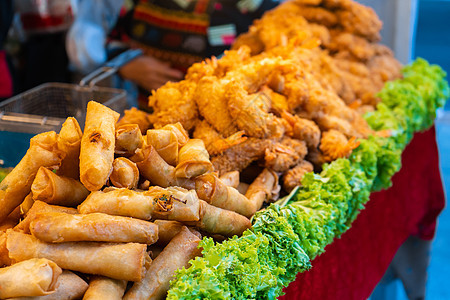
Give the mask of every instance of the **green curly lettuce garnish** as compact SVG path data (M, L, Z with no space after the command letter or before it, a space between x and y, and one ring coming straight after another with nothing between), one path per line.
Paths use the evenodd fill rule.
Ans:
M304 176L302 183L296 194L277 204L273 204L256 214L253 219L253 227L245 232L241 237L234 237L222 243L215 243L211 238L204 238L201 243L203 256L192 260L190 268L178 270L167 299L273 299L282 294L282 288L295 279L296 274L310 268L312 259L324 252L325 247L347 230L369 198L370 192L388 188L392 183L391 178L401 167L401 153L416 131L424 130L432 125L437 107L442 107L449 96L449 86L445 79L446 74L439 66L429 65L424 59L418 59L403 69L404 78L387 83L378 96L381 100L376 111L369 113L365 116L373 130L388 130L391 134L389 138L373 136L360 141L360 145L352 153L348 159L339 159L323 166L323 171L319 174L309 173Z

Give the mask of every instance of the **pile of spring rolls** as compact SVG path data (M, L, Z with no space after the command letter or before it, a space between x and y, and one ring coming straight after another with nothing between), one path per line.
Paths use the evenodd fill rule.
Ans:
M75 118L67 118L59 133L48 132L37 135L30 140L30 147L21 161L0 184L0 266L0 299L164 299L175 271L188 266L190 260L202 254L198 246L203 234L219 240L241 234L252 225L249 218L266 202L275 198L279 190L277 175L265 168L249 186L241 185L238 172L230 172L220 177L215 173L202 140L190 138L180 123L167 125L158 129L145 129L141 124L146 121L135 117L127 120L127 114L118 122L119 114L92 100L88 104L84 133Z

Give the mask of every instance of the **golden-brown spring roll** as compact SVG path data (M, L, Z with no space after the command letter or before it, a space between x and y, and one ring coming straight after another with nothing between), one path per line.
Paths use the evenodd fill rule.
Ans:
M118 243L122 242L126 243L131 242L146 244L154 244L158 239L158 226L150 222L121 216L114 216L102 213L82 214L69 214L57 212L38 213L35 218L30 224L30 231L32 235L45 242L52 243L72 242L79 241L114 242Z
M113 162L113 167L112 172L110 176L110 180L112 184L116 187L121 188L136 189L139 179L139 172L138 168L136 164L130 160L124 157L117 157Z
M76 214L78 213L76 209L67 207L52 205L50 205L44 202L40 201L34 201L33 205L29 211L27 213L25 217L18 225L14 227L14 230L19 230L24 232L25 233L29 233L29 225L34 218L35 218L38 213L49 212L62 212L70 214Z
M155 220L154 222L158 227L158 241L155 243L158 245L162 245L164 246L168 244L181 229L184 225L181 223L176 221L164 220Z
M154 203L144 193L124 188L113 189L106 192L102 191L92 192L82 204L78 208L79 213L84 214L100 212L112 215L125 216L146 220L150 220L155 209Z
M81 142L80 155L80 180L88 190L93 191L98 190L105 185L109 177L112 167L112 163L114 158L115 138L115 125L120 115L102 104L90 100L87 106L87 111L84 131Z
M173 166L176 166L178 159L178 143L176 134L172 131L168 130L156 129L151 129L147 131L147 144L152 145L161 157L169 164Z
M228 186L235 188L237 188L240 182L240 180L239 171L230 171L220 176L220 180L225 184Z
M77 275L67 270L63 270L62 274L58 277L56 285L57 286L56 291L48 295L43 296L25 297L20 297L10 298L7 300L63 300L76 300L81 298L88 288L88 284L81 278Z
M199 200L195 191L191 190L189 191L180 187L171 187L164 189L157 187L149 188L149 191L144 193L153 197L153 202L158 201L157 203L169 203L172 209L169 213L163 210L154 211L152 217L155 219L161 219L174 220L183 222L188 221L195 221L199 220Z
M200 241L198 236L190 231L187 227L183 227L180 231L156 258L150 266L144 278L140 281L135 283L127 293L125 294L124 299L128 300L135 299L164 299L170 286L170 280L172 280L176 270L184 267L188 267L190 260L201 254L201 250L197 248Z
M145 141L137 124L126 124L116 128L115 135L115 153L120 155L131 156L134 154L137 149L143 147Z
M124 112L124 116L117 122L116 126L118 127L125 124L137 124L140 129L141 133L144 134L150 126L150 122L148 118L148 114L144 111L138 110L137 108L133 107L129 110L125 110Z
M245 195L248 189L249 185L249 184L242 182L241 181L236 189L240 192L240 193Z
M34 200L39 200L50 204L75 207L81 203L89 194L89 190L87 190L81 182L72 178L60 176L45 167L41 167L37 173L32 185L31 189Z
M14 297L31 296L41 296L50 294L55 291L57 279L62 272L61 268L57 264L50 260L43 258L32 258L0 269L0 298L2 299Z
M249 219L235 212L219 208L208 204L207 202L200 200L200 220L196 222L186 222L186 223L194 226L206 232L215 234L219 234L228 237L235 235L240 235L247 229L251 227L251 223Z
M56 174L68 177L79 180L79 161L80 147L82 135L81 129L76 119L72 117L68 117L63 124L58 137L58 148L66 154L64 158L61 163L61 165Z
M7 239L6 232L1 231L3 232L0 232L0 267L7 266L11 265L11 260L9 257L9 252L6 246L6 237Z
M180 148L185 145L188 141L189 140L189 136L186 130L185 130L180 122L178 122L174 124L168 124L164 126L161 128L160 129L172 131L177 137L178 147Z
M100 276L94 276L90 279L89 286L82 300L99 300L104 299L113 300L118 299L116 300L121 300L125 292L127 286L127 282L123 280L118 280L106 277Z
M238 213L247 217L251 217L256 211L254 203L234 188L226 185L219 179L215 173L207 173L196 178L196 191L199 198L214 206L233 211Z
M48 244L30 235L10 230L7 231L7 247L10 258L14 261L21 261L33 258L46 258L53 261L62 268L83 273L101 275L117 279L132 281L138 281L142 279L145 273L145 268L151 260L146 250L147 245L134 243L118 243L78 242L72 242L57 244Z
M57 134L54 132L47 132L35 136L30 141L30 147L25 155L15 168L6 176L0 184L0 222L4 220L12 211L22 203L24 199L31 191L31 185L38 170L41 166L48 167L58 166L65 155L57 147Z
M22 216L26 215L26 213L30 210L33 205L35 201L33 198L33 196L32 192L26 196L24 200L19 207L20 211L20 215Z
M254 203L256 210L259 210L264 202L269 200L276 199L280 190L280 186L278 183L278 177L276 173L268 169L264 169L253 182L248 188L245 195L249 199Z
M179 158L175 173L176 177L189 178L195 177L201 175L205 173L213 170L213 166L209 159L209 155L205 147L204 142L200 139L190 139L179 151Z
M130 159L137 164L141 175L145 178L149 180L154 184L158 185L162 187L167 187L172 185L176 182L175 175L175 168L167 163L156 151L153 146L149 145L142 149L138 149L135 154Z
M19 222L19 219L14 216L15 217L8 216L4 221L0 223L0 232L5 232L7 229L15 227Z

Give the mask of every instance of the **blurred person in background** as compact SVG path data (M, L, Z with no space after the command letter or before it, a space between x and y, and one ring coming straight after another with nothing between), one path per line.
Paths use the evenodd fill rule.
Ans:
M76 5L76 0L43 0L39 1L31 0L13 0L14 8L17 18L14 23L14 29L17 35L18 44L20 44L16 59L17 77L20 92L24 91L46 82L70 82L70 74L68 70L68 60L65 48L65 36L67 31L71 25L74 17L74 8Z
M144 54L120 68L119 73L122 77L137 84L141 90L140 107L146 107L148 93L169 81L178 81L182 79L186 70L194 63L213 55L217 56L230 47L236 37L241 33L246 32L254 19L260 18L265 11L273 8L278 4L277 0L161 0L147 0L135 1L111 0L93 1L81 0L76 18L67 36L67 50L70 62L76 71L86 74L104 63L111 57L129 47L142 49Z

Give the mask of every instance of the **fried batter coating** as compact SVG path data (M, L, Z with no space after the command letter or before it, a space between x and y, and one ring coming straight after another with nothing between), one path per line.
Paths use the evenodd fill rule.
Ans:
M194 82L184 80L176 83L169 82L157 90L155 90L149 98L149 106L154 110L153 114L149 115L149 119L155 128L158 128L168 124L180 122L187 131L194 127L198 114L197 106L195 102L192 98L196 86Z
M271 140L263 139L252 138L248 138L246 141L228 149L221 154L211 158L211 162L213 163L215 170L221 175L227 172L236 170L241 171L250 165L251 163L264 157L265 151L266 148L270 147L273 142Z
M194 138L201 139L204 141L207 150L211 156L223 153L226 150L245 141L248 138L242 135L245 133L243 131L239 131L225 138L214 129L206 120L203 120L198 122L193 133Z
M321 133L319 128L314 121L298 117L299 116L292 115L286 112L283 112L282 117L291 125L292 129L292 137L299 140L305 141L308 148L317 148L319 144L320 140Z
M353 1L343 1L343 10L339 10L336 12L339 19L339 24L343 27L345 31L361 36L371 41L375 42L381 39L380 33L379 33L382 27L382 21L378 17L374 10L370 7L363 5Z
M314 171L314 167L313 166L310 162L306 160L302 160L301 162L294 167L288 171L286 173L283 178L283 186L286 191L289 192L297 186L301 186L301 182L305 174Z
M273 170L276 172L284 172L288 170L295 165L306 156L307 152L306 142L288 138L284 138L281 143L276 143L272 145L272 147L266 149L264 158L265 162L265 167Z
M336 130L331 130L323 133L320 146L319 147L323 154L326 161L330 162L335 160L339 158L345 158L349 157L352 152L352 150L359 146L359 141L356 141L356 138L353 137L348 140L345 135L340 132Z
M223 83L214 76L206 76L201 79L198 84L194 94L194 99L199 109L200 115L220 133L225 135L229 135L237 131L237 128L233 122L233 119L228 110L228 102L225 93L225 87Z

